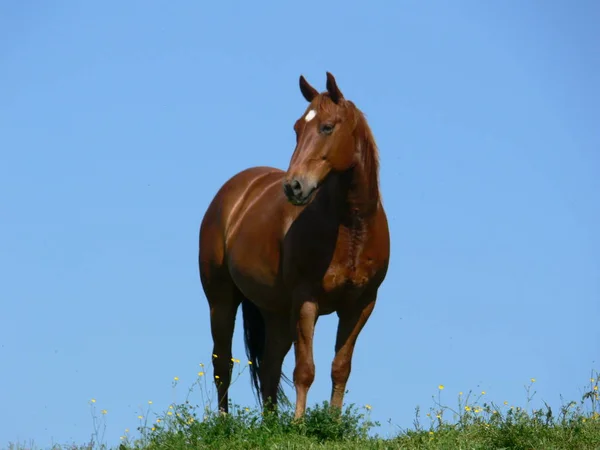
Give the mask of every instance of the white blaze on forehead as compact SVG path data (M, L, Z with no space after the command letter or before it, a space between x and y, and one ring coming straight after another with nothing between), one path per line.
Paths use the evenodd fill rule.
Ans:
M315 110L311 110L306 114L305 119L305 121L308 122L312 120L316 115L316 111Z

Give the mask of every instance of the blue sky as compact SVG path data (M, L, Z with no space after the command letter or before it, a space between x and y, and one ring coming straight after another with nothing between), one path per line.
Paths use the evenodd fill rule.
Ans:
M125 428L136 429L140 407L152 399L155 412L163 411L172 400L180 401L211 353L208 310L197 275L197 233L204 210L222 183L240 169L260 164L286 168L295 143L292 125L307 106L297 87L300 73L321 91L325 87L325 70L334 73L343 92L365 112L381 150L381 187L391 227L392 261L375 310L358 342L346 402L372 405L372 418L410 428L415 406L428 407L441 382L445 401L452 404L458 391L485 390L493 401L525 404L524 384L536 377L537 398L558 406L561 397L577 399L592 369L600 369L600 126L600 55L597 50L598 2L510 1L501 2L295 2L5 2L0 7L0 193L0 362L0 445L32 439L42 446L55 442L85 442L93 431L88 401L95 397L97 409L107 409L107 442L116 445ZM309 394L309 405L328 399L336 320L330 315L319 320L315 337L316 380ZM234 403L255 405L246 372L231 389ZM234 339L234 355L245 361L240 320ZM294 361L290 352L283 368L291 376ZM170 386L174 376L181 378L175 390ZM385 424L378 432L395 431Z

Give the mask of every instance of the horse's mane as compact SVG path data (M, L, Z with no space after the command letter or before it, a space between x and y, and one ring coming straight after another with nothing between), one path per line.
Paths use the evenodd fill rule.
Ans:
M376 206L380 199L379 182L379 154L377 145L371 129L369 126L365 116L359 109L355 107L356 112L358 116L357 124L355 129L357 134L358 150L361 156L363 169L366 179L364 180L367 184L369 188L368 196L370 201Z

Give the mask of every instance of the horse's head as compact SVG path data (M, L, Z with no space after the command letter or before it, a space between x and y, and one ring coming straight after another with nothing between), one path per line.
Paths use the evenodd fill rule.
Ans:
M357 163L357 125L360 120L360 113L352 102L345 99L332 74L327 72L326 92L320 93L307 82L304 77L300 75L300 89L305 99L310 103L304 114L296 122L294 126L297 142L283 185L285 195L292 204L303 205L308 203L317 189L330 173L347 171Z

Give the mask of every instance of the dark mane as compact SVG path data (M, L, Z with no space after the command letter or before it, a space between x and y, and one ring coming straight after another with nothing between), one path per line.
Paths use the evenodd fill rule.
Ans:
M379 179L379 154L376 142L373 134L364 115L352 102L348 101L354 111L356 121L355 130L358 154L360 154L360 164L362 169L360 172L362 176L360 180L367 188L367 198L362 200L368 204L367 211L374 212L380 202Z

